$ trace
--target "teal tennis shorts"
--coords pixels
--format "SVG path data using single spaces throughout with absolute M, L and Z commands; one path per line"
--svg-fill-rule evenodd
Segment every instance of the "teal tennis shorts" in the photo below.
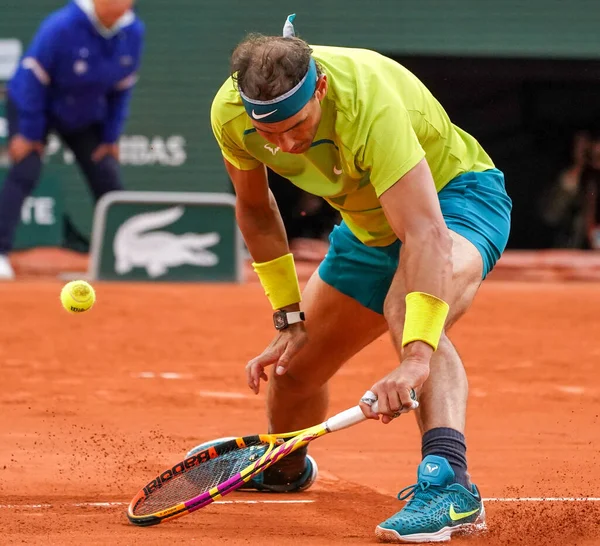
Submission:
M 512 202 L 506 192 L 503 173 L 496 169 L 480 172 L 470 172 L 459 176 L 449 182 L 438 194 L 442 212 L 448 228 L 469 240 L 479 251 L 483 260 L 483 279 L 492 270 L 505 248 L 509 237 Z M 359 241 L 343 221 L 335 227 L 329 237 L 330 246 L 327 254 L 319 268 L 319 274 L 322 280 L 375 312 L 382 314 L 384 301 L 397 268 L 401 243 L 397 241 L 386 247 L 369 247 Z

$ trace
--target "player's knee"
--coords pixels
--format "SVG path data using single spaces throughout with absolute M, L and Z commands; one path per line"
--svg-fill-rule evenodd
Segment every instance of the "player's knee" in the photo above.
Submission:
M 42 163 L 40 155 L 36 152 L 32 152 L 20 161 L 12 165 L 9 176 L 23 191 L 27 196 L 31 193 L 35 187 L 39 179 L 41 173 Z
M 290 396 L 302 398 L 302 397 L 312 395 L 321 388 L 322 388 L 323 384 L 317 380 L 304 374 L 295 374 L 293 370 L 289 370 L 286 374 L 280 376 L 274 374 L 269 380 L 273 382 L 272 387 L 276 390 Z

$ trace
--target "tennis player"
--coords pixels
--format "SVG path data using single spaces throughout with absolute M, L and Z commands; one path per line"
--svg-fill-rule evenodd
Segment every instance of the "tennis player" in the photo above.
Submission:
M 270 432 L 294 431 L 324 421 L 328 408 L 327 382 L 347 360 L 388 330 L 398 355 L 398 366 L 369 388 L 360 403 L 366 416 L 378 419 L 369 407 L 377 398 L 382 422 L 387 423 L 411 406 L 411 388 L 417 391 L 420 405 L 415 413 L 422 435 L 422 461 L 417 470 L 417 482 L 398 495 L 409 503 L 375 528 L 378 538 L 393 542 L 430 542 L 446 540 L 458 529 L 485 527 L 485 513 L 481 497 L 468 472 L 464 431 L 468 388 L 464 367 L 447 331 L 469 308 L 481 284 L 504 251 L 509 234 L 512 203 L 505 190 L 504 176 L 475 138 L 452 123 L 444 109 L 419 79 L 401 65 L 371 50 L 310 45 L 295 35 L 292 15 L 285 22 L 283 36 L 249 35 L 231 54 L 231 75 L 217 92 L 212 105 L 212 128 L 237 195 L 236 217 L 254 262 L 254 267 L 274 311 L 275 337 L 268 347 L 246 366 L 249 387 L 257 394 L 268 366 L 275 368 L 268 384 L 267 408 Z M 278 209 L 267 183 L 266 166 L 308 192 L 322 197 L 341 213 L 343 220 L 331 233 L 329 251 L 301 294 L 293 259 Z M 317 475 L 315 460 L 302 451 L 262 473 L 249 486 L 268 491 L 299 491 L 311 486 Z

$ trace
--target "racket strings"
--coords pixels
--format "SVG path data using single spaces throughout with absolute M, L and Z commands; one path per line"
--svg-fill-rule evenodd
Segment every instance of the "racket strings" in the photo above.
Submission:
M 214 487 L 230 479 L 265 453 L 269 446 L 268 442 L 239 449 L 235 447 L 230 451 L 197 466 L 175 477 L 159 486 L 150 494 L 142 499 L 135 508 L 135 515 L 150 515 L 189 500 L 207 492 Z

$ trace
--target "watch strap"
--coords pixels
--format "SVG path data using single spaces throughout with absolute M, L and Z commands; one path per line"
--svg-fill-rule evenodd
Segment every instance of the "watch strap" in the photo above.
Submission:
M 286 316 L 288 324 L 293 324 L 304 321 L 305 317 L 304 312 L 300 311 L 295 311 L 293 312 L 286 312 Z

